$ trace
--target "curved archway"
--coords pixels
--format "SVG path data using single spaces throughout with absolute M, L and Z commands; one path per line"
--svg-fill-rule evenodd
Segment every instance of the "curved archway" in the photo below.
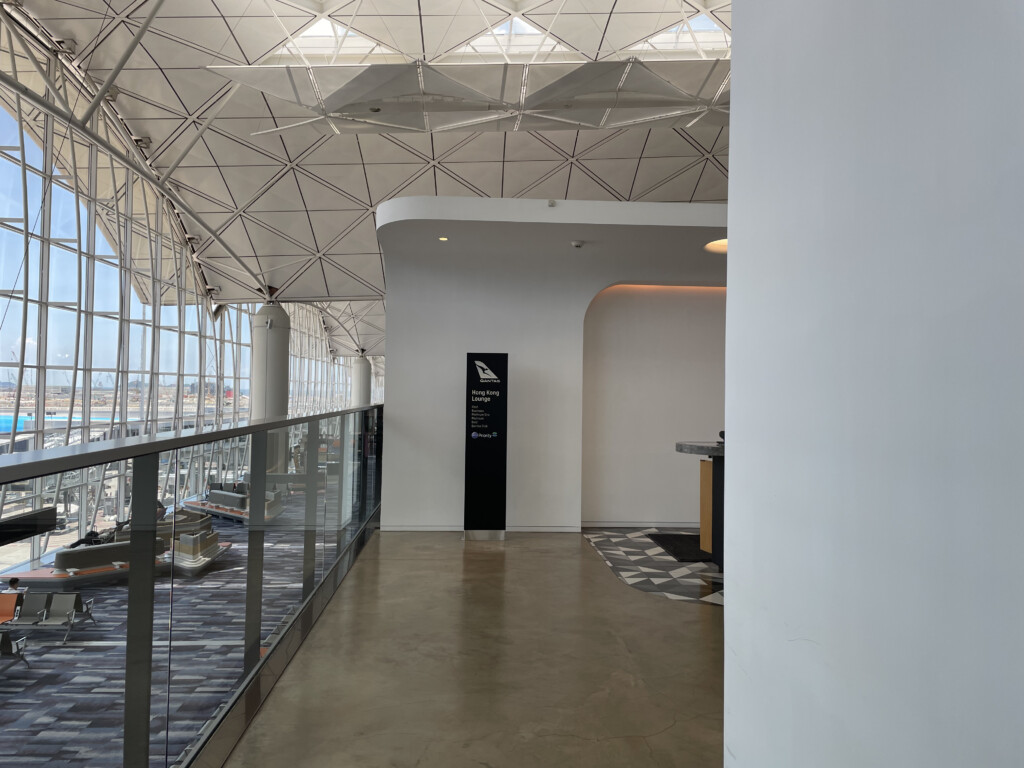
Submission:
M 699 519 L 699 477 L 696 470 L 688 471 L 673 449 L 677 440 L 714 440 L 724 421 L 725 288 L 618 284 L 599 292 L 589 305 L 584 322 L 583 381 L 583 437 L 581 519 L 583 526 L 613 527 L 696 525 Z

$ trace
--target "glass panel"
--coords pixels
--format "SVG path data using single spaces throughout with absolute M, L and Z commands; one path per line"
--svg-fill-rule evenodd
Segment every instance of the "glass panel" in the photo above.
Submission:
M 202 728 L 232 694 L 243 677 L 245 611 L 248 529 L 248 438 L 216 442 L 177 451 L 161 464 L 161 485 L 167 512 L 158 532 L 173 553 L 174 577 L 168 580 L 167 624 L 156 632 L 158 644 L 162 633 L 169 642 L 160 679 L 154 677 L 154 714 L 151 736 L 151 766 L 165 766 L 188 749 Z M 207 476 L 223 479 L 208 482 Z
M 341 427 L 339 460 L 341 464 L 340 477 L 338 556 L 349 540 L 349 531 L 358 524 L 353 518 L 353 511 L 355 500 L 356 481 L 358 470 L 356 460 L 357 420 L 360 414 L 350 413 L 341 417 L 342 422 Z
M 325 568 L 329 568 L 338 555 L 338 535 L 341 529 L 341 440 L 340 436 L 342 421 L 342 416 L 320 420 L 321 456 L 321 464 L 323 468 L 324 486 L 324 522 L 322 534 L 322 541 L 318 540 L 318 548 L 322 548 L 325 562 Z
M 191 376 L 182 377 L 182 410 L 181 414 L 185 422 L 184 427 L 189 428 L 195 425 L 195 417 L 197 410 L 197 404 L 199 396 L 199 378 Z
M 239 349 L 238 360 L 238 374 L 241 379 L 248 380 L 250 377 L 250 348 L 246 346 Z M 243 391 L 247 392 L 248 387 L 243 387 Z
M 115 314 L 119 311 L 120 283 L 120 270 L 116 267 L 97 260 L 94 267 L 94 290 L 93 307 L 94 311 Z
M 196 374 L 199 372 L 199 341 L 197 337 L 193 335 L 186 335 L 184 342 L 184 359 L 182 363 L 181 369 L 183 373 Z
M 0 227 L 0 291 L 19 291 L 23 289 L 27 259 L 25 257 L 25 239 L 22 233 Z M 0 165 L 0 179 L 2 179 L 3 165 Z M 0 216 L 7 216 L 3 212 L 0 206 Z M 2 205 L 2 194 L 0 194 L 0 205 Z
M 128 344 L 129 352 L 128 358 L 130 371 L 150 371 L 150 358 L 149 354 L 151 333 L 149 327 L 140 324 L 132 323 L 130 327 Z
M 187 307 L 185 311 L 185 330 L 194 333 L 199 331 L 199 320 L 200 314 L 203 310 L 201 305 L 197 304 L 192 306 Z
M 179 336 L 176 331 L 164 330 L 160 330 L 160 372 L 170 373 L 178 370 L 178 340 Z
M 11 665 L 4 671 L 6 726 L 0 730 L 0 754 L 24 756 L 23 765 L 87 765 L 121 766 L 124 716 L 128 556 L 127 534 L 108 523 L 96 527 L 89 536 L 80 535 L 103 486 L 103 467 L 96 466 L 0 487 L 6 515 L 56 506 L 55 528 L 40 535 L 0 547 L 0 564 L 3 583 L 17 577 L 21 604 L 19 616 L 5 626 L 7 637 L 17 644 L 24 638 L 24 660 L 9 658 Z M 26 717 L 26 707 L 15 702 L 31 703 Z M 93 542 L 111 545 L 98 548 Z
M 100 316 L 94 316 L 92 320 L 93 324 L 92 351 L 92 368 L 115 370 L 118 366 L 118 359 L 117 355 L 119 323 L 116 319 Z
M 51 206 L 51 234 L 52 238 L 65 239 L 76 242 L 79 240 L 78 220 L 76 216 L 76 203 L 74 193 L 58 184 L 52 184 L 51 189 L 52 201 Z M 77 214 L 83 223 L 88 220 L 86 211 L 83 205 Z
M 270 431 L 268 435 L 266 483 L 267 493 L 261 635 L 261 646 L 266 649 L 273 645 L 281 635 L 303 599 L 303 563 L 305 516 L 305 458 L 303 450 L 304 429 L 294 427 Z
M 365 453 L 367 465 L 366 470 L 367 483 L 366 496 L 367 500 L 366 517 L 373 513 L 380 502 L 380 426 L 380 409 L 364 412 L 366 417 Z
M 111 371 L 94 371 L 92 375 L 91 388 L 91 424 L 100 425 L 111 418 L 115 401 L 115 373 Z M 90 439 L 105 439 L 105 430 L 101 430 Z
M 160 309 L 160 325 L 166 328 L 178 326 L 178 309 L 176 305 L 172 306 L 162 306 Z M 171 254 L 165 254 L 169 257 Z
M 309 423 L 307 438 L 307 472 L 315 474 L 315 489 L 307 488 L 307 494 L 313 493 L 312 506 L 307 505 L 306 529 L 307 547 L 311 542 L 314 549 L 314 583 L 319 583 L 323 578 L 326 569 L 327 555 L 326 545 L 327 475 L 327 452 L 328 442 L 320 432 L 322 423 L 316 419 Z
M 48 310 L 47 342 L 46 363 L 52 366 L 70 366 L 74 364 L 77 317 L 77 312 L 53 307 Z
M 176 629 L 174 611 L 174 580 L 172 570 L 177 513 L 175 469 L 178 451 L 161 452 L 158 459 L 156 527 L 157 548 L 160 565 L 160 571 L 155 580 L 154 589 L 150 710 L 150 766 L 165 768 L 167 751 L 171 730 L 168 726 L 169 682 L 171 678 L 172 640 Z
M 59 247 L 53 246 L 50 250 L 49 259 L 50 263 L 49 276 L 49 301 L 56 303 L 68 303 L 77 304 L 79 292 L 79 259 L 77 254 Z M 84 271 L 81 277 L 84 282 Z
M 93 602 L 99 624 L 81 614 L 68 627 L 66 620 L 27 633 L 26 656 L 32 668 L 10 667 L 3 677 L 10 701 L 60 702 L 58 730 L 46 712 L 28 723 L 13 704 L 7 709 L 19 717 L 0 731 L 0 754 L 30 755 L 36 765 L 120 765 L 124 740 L 125 653 L 128 619 L 128 578 L 134 577 L 130 560 L 132 463 L 121 462 L 0 486 L 4 515 L 53 506 L 52 526 L 39 535 L 0 548 L 3 581 L 15 574 L 36 594 L 57 593 L 57 582 Z M 150 766 L 166 766 L 186 758 L 204 727 L 236 691 L 246 672 L 246 597 L 251 538 L 251 439 L 243 436 L 162 453 L 157 464 L 158 539 L 154 599 L 149 734 Z M 267 437 L 266 495 L 261 604 L 249 662 L 255 664 L 287 628 L 301 605 L 352 539 L 364 511 L 372 507 L 380 483 L 362 483 L 365 473 L 354 457 L 379 457 L 379 410 L 325 419 L 271 432 Z
M 28 250 L 28 295 L 30 299 L 39 300 L 41 277 L 40 263 L 40 244 L 38 240 L 30 240 Z M 24 251 L 22 248 L 22 261 L 24 261 Z
M 43 182 L 41 177 L 32 171 L 26 174 L 26 187 L 28 203 L 27 218 L 29 231 L 37 235 L 42 235 L 42 220 L 44 211 L 42 206 L 43 192 Z
M 22 342 L 22 318 L 24 307 L 22 301 L 0 298 L 0 339 L 0 362 L 17 364 L 20 357 L 20 353 Z M 33 339 L 32 347 L 36 346 Z

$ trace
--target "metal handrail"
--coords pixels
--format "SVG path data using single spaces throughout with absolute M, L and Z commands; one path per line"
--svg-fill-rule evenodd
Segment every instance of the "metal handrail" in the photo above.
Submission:
M 93 442 L 0 455 L 0 485 L 71 471 L 96 465 L 116 462 L 140 456 L 183 448 L 218 440 L 228 439 L 319 420 L 380 408 L 383 404 L 373 404 L 324 413 L 278 419 L 263 419 L 241 423 L 225 428 L 195 428 Z

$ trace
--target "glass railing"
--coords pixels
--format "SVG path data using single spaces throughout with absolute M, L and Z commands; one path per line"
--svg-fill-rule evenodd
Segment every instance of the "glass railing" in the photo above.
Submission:
M 210 432 L 172 432 L 158 439 L 133 438 L 0 457 L 0 589 L 0 661 L 4 705 L 0 710 L 0 762 L 38 766 L 84 765 L 110 767 L 220 765 L 376 527 L 381 487 L 381 405 L 317 416 L 258 423 Z

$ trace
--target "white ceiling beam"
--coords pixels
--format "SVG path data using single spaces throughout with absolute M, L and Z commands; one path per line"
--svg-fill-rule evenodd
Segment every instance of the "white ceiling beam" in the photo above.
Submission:
M 216 119 L 235 93 L 240 89 L 242 83 L 234 83 L 216 107 L 178 154 L 161 176 L 161 181 L 165 182 L 169 178 Z
M 58 87 L 43 69 L 29 46 L 22 35 L 19 27 L 11 18 L 1 4 L 0 6 L 0 19 L 9 33 L 17 40 L 18 44 L 38 75 L 43 81 L 52 95 L 66 111 L 71 112 L 70 106 Z
M 495 27 L 505 23 L 509 23 L 509 39 L 511 39 L 512 33 L 511 26 L 515 18 L 510 18 L 502 20 L 496 25 L 491 25 L 479 0 L 473 0 L 487 28 L 487 32 L 492 36 L 496 45 L 501 52 L 506 63 L 511 63 L 508 53 L 502 45 L 495 32 Z
M 84 113 L 80 120 L 74 121 L 81 125 L 87 124 L 96 110 L 102 103 L 103 99 L 137 47 L 142 38 L 148 30 L 165 0 L 151 0 L 152 5 L 149 13 L 127 47 L 124 50 Z

